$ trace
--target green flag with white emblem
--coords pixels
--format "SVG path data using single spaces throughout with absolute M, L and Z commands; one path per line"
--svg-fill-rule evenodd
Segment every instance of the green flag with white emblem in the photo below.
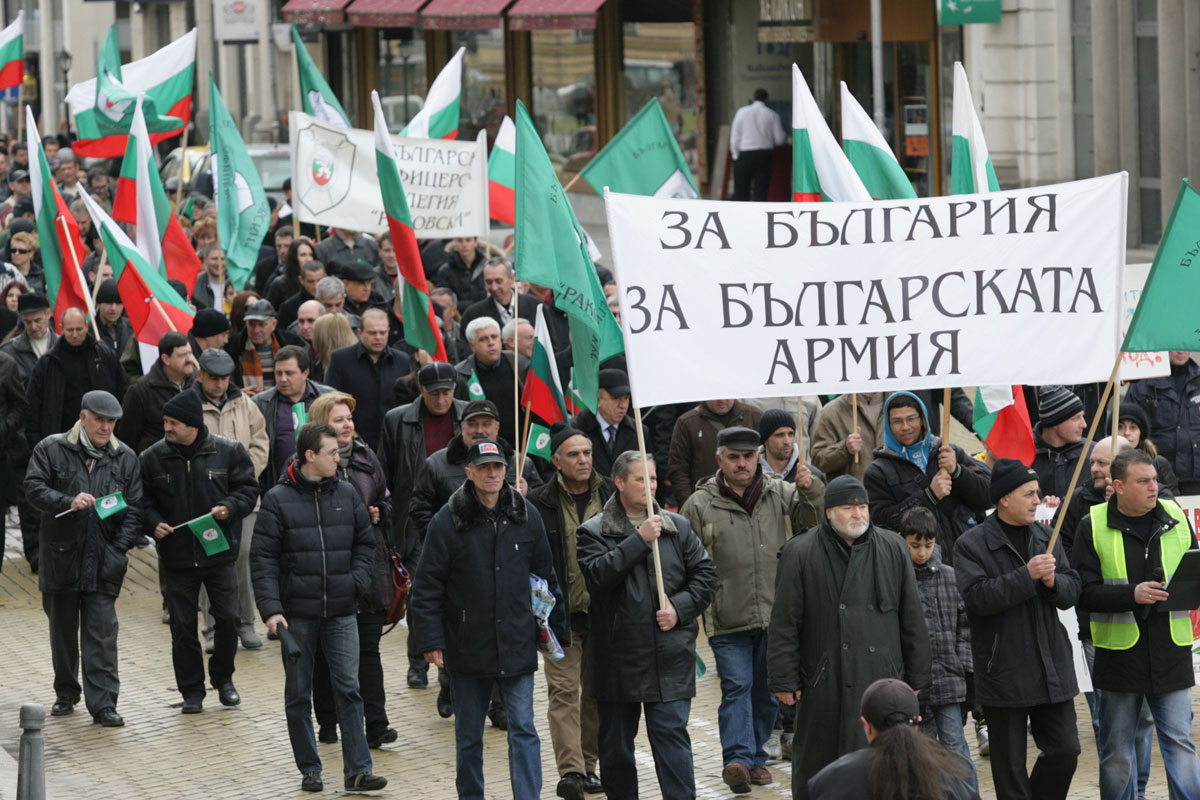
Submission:
M 210 514 L 187 523 L 188 527 L 199 542 L 207 555 L 211 556 L 229 550 L 230 545 L 218 523 L 213 516 Z
M 215 193 L 218 215 L 218 237 L 225 254 L 228 279 L 237 290 L 241 289 L 257 264 L 260 249 L 270 223 L 270 212 L 266 196 L 256 167 L 248 153 L 240 132 L 225 105 L 210 72 L 211 144 L 213 152 Z

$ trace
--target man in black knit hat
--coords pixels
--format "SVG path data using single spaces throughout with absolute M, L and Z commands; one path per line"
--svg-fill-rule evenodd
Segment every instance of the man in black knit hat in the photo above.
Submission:
M 1085 418 L 1083 402 L 1074 393 L 1062 386 L 1052 385 L 1037 387 L 1037 401 L 1040 420 L 1034 431 L 1036 454 L 1032 467 L 1036 471 L 1041 491 L 1052 508 L 1067 500 L 1067 490 L 1077 461 L 1081 458 L 1086 461 L 1091 451 L 1084 452 L 1083 442 L 1088 422 Z

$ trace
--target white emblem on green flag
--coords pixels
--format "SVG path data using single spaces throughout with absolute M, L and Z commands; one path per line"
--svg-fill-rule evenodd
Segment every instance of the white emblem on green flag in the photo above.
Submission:
M 116 492 L 96 499 L 96 508 L 97 514 L 100 519 L 105 519 L 126 509 L 127 505 L 121 492 Z
M 229 550 L 230 545 L 221 529 L 219 524 L 211 514 L 205 516 L 187 523 L 188 527 L 199 542 L 207 555 L 211 556 Z
M 226 257 L 227 278 L 239 291 L 253 272 L 259 258 L 259 251 L 270 223 L 270 210 L 257 168 L 249 155 L 242 137 L 227 109 L 210 72 L 211 138 L 214 165 L 213 170 L 218 218 L 218 237 Z
M 300 427 L 308 422 L 308 415 L 307 408 L 303 400 L 292 405 L 291 409 L 294 434 L 297 435 Z
M 471 374 L 467 382 L 467 388 L 470 399 L 475 400 L 479 400 L 486 399 L 484 391 L 475 370 L 472 370 Z
M 527 445 L 527 454 L 536 455 L 550 462 L 552 454 L 550 450 L 551 440 L 551 434 L 549 429 L 539 423 L 531 422 L 530 427 L 529 437 Z

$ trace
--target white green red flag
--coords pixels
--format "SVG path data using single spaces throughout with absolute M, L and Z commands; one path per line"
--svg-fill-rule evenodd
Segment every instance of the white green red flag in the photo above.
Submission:
M 389 231 L 398 262 L 397 291 L 401 293 L 404 338 L 407 343 L 430 354 L 437 361 L 449 361 L 441 334 L 438 308 L 432 303 L 406 197 L 396 160 L 394 146 L 387 128 L 386 119 L 377 92 L 372 91 L 377 174 Z
M 548 328 L 544 319 L 542 307 L 539 303 L 536 313 L 534 344 L 520 399 L 521 406 L 526 407 L 547 425 L 566 420 L 567 412 L 554 355 L 554 350 Z
M 328 124 L 349 128 L 350 123 L 347 115 L 337 98 L 310 56 L 300 36 L 297 26 L 294 22 L 291 27 L 291 32 L 298 70 L 302 108 L 304 112 Z
M 213 155 L 214 196 L 217 207 L 218 238 L 225 253 L 229 282 L 240 291 L 257 266 L 260 249 L 270 223 L 270 210 L 257 168 L 249 155 L 237 125 L 233 121 L 210 72 L 210 136 Z
M 134 243 L 120 227 L 82 188 L 79 194 L 87 206 L 94 225 L 100 233 L 125 311 L 138 342 L 143 366 L 152 365 L 158 357 L 158 342 L 163 334 L 171 330 L 190 331 L 194 316 L 185 299 L 180 296 L 160 272 L 152 268 Z
M 515 225 L 515 177 L 516 135 L 515 124 L 507 114 L 503 119 L 488 159 L 489 216 L 493 220 L 510 225 Z
M 792 126 L 793 130 L 793 200 L 799 202 L 831 201 L 844 202 L 852 201 L 856 202 L 871 201 L 871 196 L 831 132 L 798 66 L 793 64 Z
M 848 159 L 873 199 L 916 199 L 917 193 L 884 137 L 850 91 L 845 82 L 841 82 L 842 147 Z
M 999 186 L 984 136 L 982 127 L 975 110 L 966 73 L 960 62 L 955 62 L 952 125 L 951 194 L 972 194 L 999 190 Z
M 141 94 L 136 104 L 126 151 L 122 163 L 111 215 L 118 221 L 134 225 L 136 233 L 135 241 L 140 251 L 146 255 L 151 267 L 171 279 L 178 279 L 186 286 L 192 286 L 202 265 L 178 219 L 172 212 L 171 205 L 160 179 L 150 138 L 144 120 Z
M 462 66 L 466 48 L 461 46 L 456 53 L 439 73 L 429 88 L 423 107 L 400 133 L 401 136 L 416 138 L 445 139 L 456 139 L 458 130 L 462 84 Z
M 4 90 L 22 85 L 24 74 L 24 54 L 23 41 L 24 11 L 20 10 L 12 23 L 0 31 L 0 90 Z
M 647 196 L 694 199 L 700 197 L 691 170 L 657 98 L 652 98 L 581 171 L 580 176 L 601 196 L 606 185 L 613 191 Z
M 123 155 L 136 97 L 143 92 L 148 96 L 144 111 L 153 144 L 181 133 L 191 118 L 197 33 L 193 30 L 143 59 L 113 68 L 111 56 L 105 55 L 98 65 L 98 77 L 73 85 L 65 99 L 74 116 L 79 139 L 71 145 L 76 155 L 104 158 Z M 167 118 L 174 118 L 171 123 L 160 122 Z
M 26 105 L 26 131 L 28 143 L 30 179 L 39 245 L 44 272 L 47 297 L 56 329 L 60 329 L 62 313 L 71 307 L 85 310 L 91 317 L 95 316 L 91 295 L 87 290 L 81 266 L 86 254 L 78 224 L 56 187 L 44 151 L 32 109 Z
M 997 458 L 1013 458 L 1031 466 L 1036 454 L 1032 427 L 1025 400 L 1022 386 L 977 386 L 974 408 L 973 426 L 976 433 Z

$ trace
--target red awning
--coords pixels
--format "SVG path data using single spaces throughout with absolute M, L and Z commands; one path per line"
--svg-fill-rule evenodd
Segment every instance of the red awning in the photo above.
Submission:
M 350 0 L 289 0 L 282 8 L 283 19 L 288 22 L 311 25 L 318 24 L 333 24 L 345 22 L 345 18 L 343 10 Z
M 502 14 L 513 0 L 432 0 L 420 15 L 425 30 L 487 30 L 502 27 Z
M 594 29 L 596 25 L 596 14 L 606 0 L 518 0 L 508 12 L 510 30 L 578 29 Z
M 418 12 L 429 0 L 353 0 L 346 10 L 347 21 L 353 25 L 373 27 L 416 27 L 418 23 Z

